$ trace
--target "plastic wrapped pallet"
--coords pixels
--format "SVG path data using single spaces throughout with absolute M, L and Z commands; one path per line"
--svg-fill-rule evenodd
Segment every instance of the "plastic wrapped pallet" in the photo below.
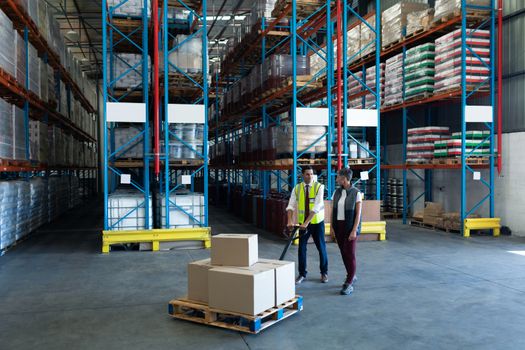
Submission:
M 37 161 L 44 164 L 47 164 L 48 158 L 48 129 L 47 124 L 39 121 L 30 120 L 29 128 L 30 146 L 30 159 Z
M 165 196 L 164 194 L 160 197 L 161 221 L 162 228 L 182 228 L 200 227 L 204 222 L 204 197 L 202 194 L 194 193 L 185 193 L 175 193 L 170 195 L 169 212 L 169 227 L 168 227 L 166 217 L 166 207 Z
M 441 20 L 442 18 L 446 18 L 461 15 L 461 6 L 462 0 L 435 0 L 435 11 L 434 20 L 437 21 Z M 465 0 L 467 5 L 484 6 L 490 7 L 491 0 Z
M 416 33 L 422 31 L 427 30 L 431 25 L 433 21 L 434 17 L 434 8 L 430 8 L 420 11 L 412 12 L 407 15 L 407 19 L 406 34 L 408 36 Z
M 436 71 L 435 78 L 435 91 L 443 91 L 460 87 L 461 81 L 462 60 L 461 57 L 461 30 L 458 29 L 435 40 L 436 53 L 435 60 Z M 483 63 L 490 65 L 490 32 L 486 30 L 475 30 L 467 29 L 467 43 L 471 49 L 475 54 L 467 50 L 466 61 L 466 77 L 467 89 L 477 86 L 487 80 L 490 76 L 490 71 Z
M 30 205 L 29 209 L 30 217 L 30 222 L 29 231 L 31 232 L 43 224 L 44 224 L 46 215 L 45 216 L 46 211 L 47 195 L 46 193 L 47 189 L 47 185 L 45 181 L 40 177 L 34 177 L 29 180 L 30 192 Z
M 32 46 L 34 45 L 29 44 L 29 54 L 28 58 L 30 63 L 29 66 L 29 89 L 33 92 L 38 96 L 41 97 L 40 86 L 40 68 L 38 54 L 37 50 Z
M 126 190 L 120 189 L 109 195 L 108 202 L 108 222 L 111 230 L 133 230 L 150 229 L 153 227 L 152 222 L 152 208 L 151 197 L 149 198 L 148 211 L 149 227 L 146 227 L 146 220 L 145 199 L 143 194 L 135 190 Z
M 350 29 L 347 33 L 347 59 L 349 63 L 358 60 L 362 57 L 361 46 L 361 35 L 362 25 L 357 25 Z M 337 57 L 337 40 L 334 40 L 334 57 Z
M 135 137 L 142 131 L 135 127 L 118 127 L 114 129 L 115 147 L 115 151 L 121 149 L 116 156 L 119 158 L 144 158 L 144 138 L 141 136 Z
M 30 190 L 29 181 L 14 181 L 17 189 L 17 198 L 16 233 L 15 237 L 17 241 L 29 233 L 30 219 Z
M 376 90 L 376 66 L 371 67 L 366 69 L 366 85 L 374 91 Z M 379 67 L 380 67 L 379 71 L 380 93 L 380 98 L 381 100 L 380 105 L 384 104 L 385 90 L 385 63 L 381 63 Z M 373 94 L 367 94 L 365 98 L 365 109 L 376 108 L 376 96 Z
M 143 63 L 143 56 L 138 54 L 123 53 L 115 54 L 115 57 L 113 63 L 113 71 L 108 72 L 112 81 L 116 79 L 114 86 L 116 88 L 124 88 L 122 89 L 134 88 L 141 89 L 143 80 L 142 73 L 144 64 Z M 148 71 L 150 71 L 151 63 L 149 56 L 148 57 Z M 111 68 L 109 64 L 107 68 Z
M 405 98 L 407 99 L 425 96 L 434 92 L 435 58 L 435 45 L 432 43 L 428 43 L 417 46 L 406 51 L 406 55 L 404 64 L 405 74 L 404 80 L 405 88 Z
M 15 76 L 17 81 L 25 87 L 26 85 L 26 50 L 25 43 L 23 39 L 18 32 L 15 36 L 16 66 L 16 72 Z
M 202 38 L 198 36 L 189 37 L 184 35 L 178 35 L 173 41 L 173 47 L 179 47 L 169 55 L 169 61 L 174 65 L 184 72 L 190 74 L 202 74 Z M 178 72 L 174 67 L 170 65 L 169 70 L 171 72 Z
M 12 110 L 12 106 L 7 102 L 0 98 L 0 159 L 13 159 L 14 133 L 13 117 Z
M 360 29 L 360 36 L 359 43 L 361 52 L 360 54 L 362 58 L 372 53 L 376 50 L 375 42 L 376 36 L 374 32 L 376 23 L 376 18 L 374 14 L 366 20 L 368 24 L 362 23 L 359 25 Z
M 406 32 L 407 20 L 407 14 L 414 12 L 429 9 L 427 4 L 408 2 L 399 2 L 382 12 L 382 46 L 386 47 L 393 43 L 402 39 Z
M 204 139 L 203 134 L 204 126 L 201 124 L 172 124 L 170 127 L 171 134 L 169 148 L 169 155 L 170 159 L 202 159 Z M 162 141 L 162 147 L 164 146 Z
M 17 106 L 12 105 L 13 130 L 14 139 L 13 148 L 13 159 L 20 160 L 27 160 L 26 149 L 26 141 L 25 122 L 24 111 L 17 107 Z
M 15 56 L 16 50 L 12 50 L 15 44 L 15 35 L 16 33 L 13 27 L 11 20 L 5 15 L 3 11 L 0 11 L 0 67 L 12 76 L 14 77 L 16 76 L 15 63 Z
M 16 241 L 17 205 L 18 189 L 14 181 L 0 181 L 0 250 L 4 250 L 10 246 Z
M 401 53 L 391 58 L 386 60 L 385 71 L 385 94 L 384 105 L 394 105 L 403 102 L 403 54 Z
M 307 153 L 321 153 L 326 152 L 326 138 L 322 137 L 326 132 L 326 127 L 322 126 L 297 126 L 297 152 L 303 152 L 308 149 Z M 287 122 L 288 123 L 281 123 L 281 125 L 276 127 L 276 151 L 278 155 L 290 156 L 293 152 L 293 129 L 291 123 Z M 313 143 L 320 138 L 320 139 L 314 146 Z
M 138 17 L 143 16 L 144 0 L 129 0 L 125 1 L 121 0 L 108 0 L 107 4 L 109 8 L 117 8 L 112 12 L 116 15 L 129 16 L 134 17 Z M 147 10 L 148 17 L 152 11 L 148 5 Z
M 35 1 L 38 2 L 38 23 L 39 31 L 43 36 L 49 44 L 51 42 L 50 37 L 50 21 L 48 5 L 45 1 Z

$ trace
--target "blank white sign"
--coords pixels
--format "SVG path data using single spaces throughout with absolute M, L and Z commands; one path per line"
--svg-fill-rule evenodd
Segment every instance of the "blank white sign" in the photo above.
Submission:
M 205 110 L 204 105 L 194 104 L 168 104 L 168 122 L 171 123 L 196 124 L 204 124 L 205 120 Z
M 362 171 L 364 172 L 360 172 L 360 178 L 362 181 L 366 181 L 369 180 L 369 172 L 367 171 Z
M 191 175 L 182 175 L 181 177 L 181 181 L 183 185 L 191 185 L 192 179 Z
M 131 184 L 131 175 L 129 174 L 121 174 L 120 177 L 120 183 L 123 184 Z
M 145 103 L 124 103 L 106 102 L 106 118 L 107 122 L 124 122 L 141 123 L 145 123 L 146 119 L 146 107 Z
M 493 123 L 493 106 L 466 106 L 465 114 L 465 118 L 466 122 L 475 123 Z
M 473 180 L 480 181 L 481 179 L 481 173 L 476 171 L 477 172 L 473 172 Z
M 378 118 L 377 109 L 347 109 L 347 127 L 377 127 Z
M 296 108 L 296 118 L 298 126 L 329 126 L 329 115 L 328 108 Z

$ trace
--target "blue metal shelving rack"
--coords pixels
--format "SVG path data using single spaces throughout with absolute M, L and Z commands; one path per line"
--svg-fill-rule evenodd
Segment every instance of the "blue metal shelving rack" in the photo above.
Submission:
M 103 176 L 104 198 L 104 230 L 112 230 L 116 225 L 141 207 L 145 208 L 145 228 L 151 227 L 151 219 L 148 214 L 150 210 L 150 185 L 149 181 L 150 147 L 149 105 L 148 32 L 148 0 L 143 0 L 142 16 L 134 18 L 117 14 L 119 8 L 126 4 L 128 0 L 123 0 L 114 6 L 108 7 L 107 0 L 102 0 L 103 59 L 103 99 L 104 103 L 103 114 Z M 136 207 L 132 209 L 115 223 L 110 226 L 108 215 L 109 194 L 116 189 L 118 178 L 131 168 L 125 165 L 121 167 L 116 165 L 121 159 L 125 163 L 120 157 L 132 144 L 140 139 L 143 144 L 144 153 L 141 165 L 137 166 L 131 182 L 132 186 L 143 194 L 144 200 Z M 108 104 L 118 107 L 126 103 L 137 103 L 138 108 L 144 108 L 144 122 L 134 125 L 140 125 L 141 132 L 119 148 L 115 150 L 114 137 L 114 130 L 116 123 L 112 117 L 108 116 Z M 115 88 L 117 82 L 133 72 L 137 72 L 140 67 L 142 74 L 142 81 L 134 87 L 126 91 L 120 91 Z M 139 63 L 131 65 L 116 56 L 118 46 L 125 44 L 143 57 Z M 115 77 L 112 69 L 117 58 L 129 67 L 123 74 Z M 128 102 L 134 94 L 138 94 L 141 102 Z M 114 20 L 126 21 L 127 27 L 123 27 Z

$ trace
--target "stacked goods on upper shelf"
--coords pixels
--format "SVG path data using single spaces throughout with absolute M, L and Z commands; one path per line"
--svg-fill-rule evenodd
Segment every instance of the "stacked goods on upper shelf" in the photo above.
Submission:
M 435 71 L 435 91 L 438 92 L 453 89 L 458 89 L 461 85 L 462 80 L 461 76 L 462 70 L 462 49 L 461 28 L 436 39 Z M 466 43 L 469 47 L 466 51 L 466 85 L 467 89 L 471 89 L 486 81 L 490 78 L 490 69 L 486 66 L 490 65 L 490 31 L 477 29 L 479 30 L 466 29 L 467 36 Z
M 130 126 L 128 127 L 118 127 L 114 128 L 114 139 L 115 147 L 113 152 L 117 152 L 115 155 L 116 158 L 144 158 L 144 140 L 143 136 L 138 136 L 142 131 L 136 127 Z
M 114 8 L 113 14 L 120 15 L 130 17 L 139 17 L 143 16 L 143 12 L 144 6 L 147 2 L 144 0 L 129 0 L 125 1 L 119 0 L 107 0 L 107 4 L 108 8 Z M 150 6 L 147 6 L 147 15 L 149 16 L 151 12 Z
M 376 65 L 366 69 L 366 84 L 372 91 L 376 91 Z M 379 71 L 380 91 L 380 105 L 382 105 L 384 101 L 385 95 L 385 63 L 381 63 L 379 67 L 380 67 Z M 365 98 L 365 109 L 376 108 L 376 97 L 373 93 L 368 93 Z
M 431 43 L 421 45 L 417 46 L 406 51 L 406 55 L 404 65 L 405 75 L 404 79 L 405 89 L 405 99 L 408 99 L 425 96 L 434 92 L 434 80 L 435 70 L 434 66 L 435 52 L 435 45 Z
M 409 36 L 428 29 L 431 25 L 433 21 L 434 17 L 434 9 L 432 8 L 427 9 L 410 13 L 407 16 L 407 20 L 406 35 Z
M 400 2 L 383 11 L 382 14 L 382 47 L 384 48 L 401 40 L 405 34 L 407 23 L 407 14 L 428 9 L 428 5 L 419 3 L 407 2 Z
M 118 189 L 109 195 L 108 200 L 108 224 L 111 230 L 135 230 L 150 229 L 153 227 L 152 212 L 152 205 L 151 196 L 149 196 L 148 203 L 148 214 L 146 214 L 145 205 L 144 193 L 134 189 Z M 146 215 L 148 216 L 149 227 L 146 227 Z
M 169 152 L 169 159 L 201 159 L 203 154 L 204 133 L 203 135 L 204 125 L 202 124 L 171 124 L 169 127 L 170 131 Z M 164 140 L 161 140 L 161 149 L 164 149 Z
M 442 19 L 447 19 L 452 17 L 461 15 L 461 10 L 462 0 L 435 0 L 435 10 L 434 21 L 439 21 Z M 465 0 L 466 6 L 481 6 L 490 7 L 491 0 Z M 468 8 L 466 12 L 470 12 L 472 8 Z
M 403 53 L 400 53 L 386 60 L 385 73 L 385 95 L 384 104 L 388 106 L 389 105 L 394 105 L 403 102 Z
M 407 163 L 427 163 L 433 159 L 434 155 L 434 142 L 450 138 L 449 127 L 444 127 L 431 126 L 427 127 L 424 127 L 408 129 L 407 158 Z
M 375 27 L 375 14 L 365 19 L 368 24 L 359 21 L 359 24 L 352 26 L 347 32 L 347 62 L 351 63 L 360 59 L 376 51 L 375 42 L 375 38 L 376 36 L 373 30 Z M 334 50 L 334 57 L 337 57 L 337 39 L 333 40 Z
M 187 74 L 202 74 L 202 38 L 199 36 L 195 36 L 189 37 L 185 35 L 178 35 L 173 41 L 173 48 L 175 48 L 169 55 L 168 59 L 171 64 L 169 67 L 169 71 L 175 73 L 180 73 L 180 71 Z
M 361 52 L 360 54 L 360 58 L 363 58 L 369 54 L 373 53 L 376 49 L 375 42 L 376 36 L 374 32 L 376 23 L 376 19 L 375 14 L 366 19 L 368 25 L 364 23 L 360 23 L 360 39 L 359 43 Z
M 143 56 L 138 54 L 122 53 L 114 54 L 113 71 L 108 72 L 110 76 L 109 81 L 115 81 L 115 88 L 142 90 L 143 76 L 142 72 L 143 70 Z M 149 56 L 147 57 L 148 67 L 148 72 L 150 71 L 151 63 Z M 112 67 L 109 63 L 107 67 Z
M 349 107 L 352 108 L 359 109 L 363 108 L 363 103 L 364 97 L 362 96 L 351 98 L 365 89 L 362 83 L 363 79 L 363 71 L 358 71 L 348 76 L 347 80 L 348 82 L 348 87 Z
M 48 125 L 42 122 L 38 121 L 30 120 L 29 127 L 30 149 L 30 159 L 44 164 L 48 164 L 48 146 L 49 142 L 48 139 Z
M 16 72 L 15 68 L 16 66 L 16 58 L 15 56 L 16 50 L 13 50 L 13 45 L 15 41 L 15 35 L 16 33 L 13 28 L 11 20 L 3 13 L 5 12 L 0 11 L 0 68 L 4 69 L 8 73 L 15 78 Z

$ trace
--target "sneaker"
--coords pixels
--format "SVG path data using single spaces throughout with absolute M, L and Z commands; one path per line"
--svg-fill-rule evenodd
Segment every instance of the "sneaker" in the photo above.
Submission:
M 301 284 L 306 278 L 304 276 L 301 276 L 297 277 L 296 282 L 295 280 L 296 285 Z
M 342 288 L 340 292 L 341 295 L 350 295 L 353 291 L 353 286 L 351 284 L 347 284 L 345 283 Z
M 351 286 L 352 285 L 357 281 L 357 276 L 355 275 L 352 280 Z M 342 286 L 342 288 L 347 284 L 346 279 Z
M 328 275 L 326 274 L 322 274 L 321 277 L 321 283 L 327 283 L 329 279 L 328 280 Z

